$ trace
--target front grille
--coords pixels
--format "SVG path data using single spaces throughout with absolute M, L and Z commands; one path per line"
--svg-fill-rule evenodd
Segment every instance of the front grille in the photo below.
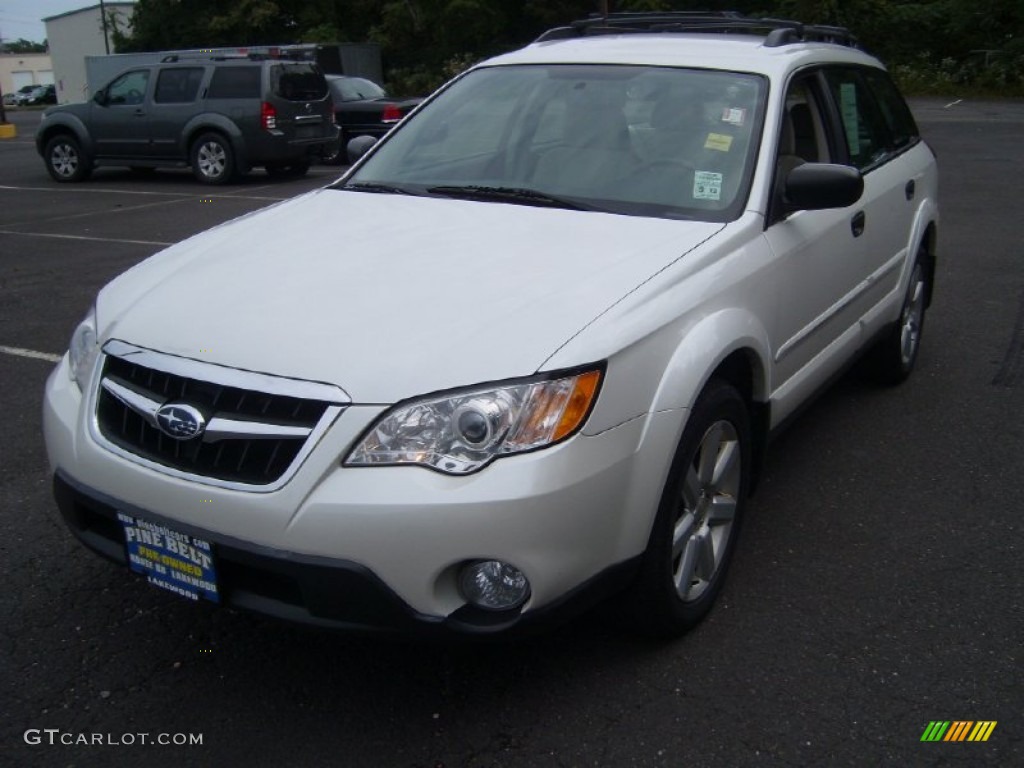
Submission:
M 107 354 L 105 358 L 96 407 L 96 424 L 103 437 L 115 446 L 150 462 L 192 475 L 232 483 L 263 486 L 279 481 L 299 457 L 313 432 L 325 417 L 331 403 L 228 385 L 161 370 Z M 185 440 L 172 438 L 159 428 L 152 414 L 116 395 L 111 389 L 136 395 L 142 402 L 186 404 L 198 410 L 211 426 L 219 420 L 229 420 L 234 429 L 232 435 L 221 437 L 208 434 Z M 301 435 L 267 436 L 267 428 L 285 432 L 290 430 Z

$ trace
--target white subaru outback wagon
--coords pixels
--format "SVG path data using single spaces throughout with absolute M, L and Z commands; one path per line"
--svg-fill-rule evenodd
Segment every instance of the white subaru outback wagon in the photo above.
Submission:
M 914 367 L 935 273 L 938 212 L 936 161 L 881 63 L 860 50 L 846 30 L 720 14 L 630 14 L 591 19 L 550 31 L 525 49 L 480 63 L 441 89 L 332 185 L 194 236 L 134 267 L 102 289 L 45 388 L 45 436 L 59 510 L 84 544 L 170 591 L 301 622 L 339 628 L 493 634 L 535 627 L 625 589 L 638 628 L 665 636 L 683 631 L 705 615 L 720 590 L 767 436 L 849 363 L 864 356 L 882 380 L 900 382 Z

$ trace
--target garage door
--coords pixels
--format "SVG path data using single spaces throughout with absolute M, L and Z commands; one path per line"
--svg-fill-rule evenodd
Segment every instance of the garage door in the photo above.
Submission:
M 35 84 L 34 73 L 31 71 L 12 71 L 13 89 L 15 93 L 22 88 L 22 87 Z

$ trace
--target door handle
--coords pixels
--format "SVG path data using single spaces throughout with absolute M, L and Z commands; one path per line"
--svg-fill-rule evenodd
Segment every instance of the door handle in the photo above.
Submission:
M 916 185 L 914 180 L 912 178 L 905 186 L 905 195 L 907 200 L 909 201 L 913 199 L 915 195 L 916 189 Z
M 866 220 L 865 212 L 861 211 L 854 215 L 851 221 L 851 230 L 854 237 L 859 237 L 864 231 Z

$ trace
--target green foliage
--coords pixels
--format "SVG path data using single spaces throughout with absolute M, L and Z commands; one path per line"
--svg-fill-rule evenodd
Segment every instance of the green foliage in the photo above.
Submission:
M 27 40 L 22 37 L 15 41 L 7 41 L 0 45 L 0 53 L 10 53 L 14 54 L 23 53 L 46 53 L 48 49 L 46 42 L 40 43 Z
M 545 30 L 600 11 L 737 10 L 748 14 L 847 26 L 868 50 L 885 60 L 911 93 L 945 92 L 975 86 L 990 92 L 1020 93 L 1024 69 L 1024 0 L 747 0 L 470 0 L 137 0 L 130 36 L 116 29 L 111 37 L 118 52 L 313 42 L 375 42 L 381 45 L 388 84 L 395 92 L 426 93 L 474 61 L 528 43 Z

